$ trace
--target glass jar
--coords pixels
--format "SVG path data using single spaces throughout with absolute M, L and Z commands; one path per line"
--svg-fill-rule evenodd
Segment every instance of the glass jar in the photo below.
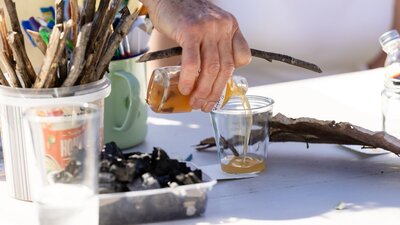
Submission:
M 392 30 L 383 34 L 379 39 L 381 45 L 384 52 L 388 54 L 385 63 L 385 75 L 384 88 L 381 94 L 382 102 L 382 129 L 388 133 L 399 138 L 400 138 L 400 36 L 397 30 Z
M 190 112 L 193 110 L 189 103 L 190 99 L 190 95 L 182 95 L 178 89 L 178 85 L 181 68 L 180 66 L 169 66 L 165 67 L 161 67 L 154 70 L 151 76 L 148 87 L 146 102 L 155 113 L 169 113 Z M 247 81 L 244 77 L 233 75 L 229 80 L 219 100 L 214 107 L 214 110 L 223 107 L 232 96 L 242 96 L 246 94 L 248 87 Z

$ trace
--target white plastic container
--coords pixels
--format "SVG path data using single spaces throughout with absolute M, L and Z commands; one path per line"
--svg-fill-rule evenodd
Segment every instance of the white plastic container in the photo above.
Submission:
M 4 155 L 4 162 L 8 191 L 10 196 L 20 200 L 32 201 L 32 196 L 35 190 L 40 183 L 35 161 L 33 146 L 30 139 L 30 130 L 27 122 L 23 118 L 23 114 L 26 109 L 30 107 L 49 105 L 54 106 L 75 103 L 92 103 L 98 105 L 100 109 L 101 122 L 104 117 L 104 98 L 110 94 L 111 90 L 111 83 L 106 77 L 101 80 L 88 84 L 70 87 L 42 89 L 29 89 L 15 88 L 0 86 L 0 116 L 2 144 Z M 101 124 L 101 131 L 103 128 L 103 121 Z M 100 136 L 103 137 L 103 131 Z
M 122 192 L 118 193 L 102 194 L 99 195 L 100 205 L 100 214 L 99 225 L 116 224 L 133 224 L 172 220 L 181 219 L 199 216 L 205 212 L 208 198 L 207 194 L 218 181 L 212 180 L 208 175 L 203 172 L 202 177 L 203 182 L 195 184 L 183 185 L 171 188 L 164 188 L 139 191 Z M 195 170 L 198 167 L 191 163 L 186 164 Z

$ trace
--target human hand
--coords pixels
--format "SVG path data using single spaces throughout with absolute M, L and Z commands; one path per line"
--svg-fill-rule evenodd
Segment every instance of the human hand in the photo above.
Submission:
M 155 27 L 170 38 L 176 41 L 182 48 L 182 58 L 181 65 L 182 69 L 178 86 L 181 93 L 185 95 L 191 94 L 191 106 L 195 109 L 201 109 L 206 112 L 211 111 L 213 107 L 220 97 L 222 92 L 226 85 L 227 81 L 232 75 L 235 68 L 246 65 L 251 61 L 251 55 L 249 47 L 240 30 L 236 19 L 229 13 L 223 10 L 206 0 L 198 0 L 194 1 L 186 0 L 141 0 L 148 8 L 150 16 Z

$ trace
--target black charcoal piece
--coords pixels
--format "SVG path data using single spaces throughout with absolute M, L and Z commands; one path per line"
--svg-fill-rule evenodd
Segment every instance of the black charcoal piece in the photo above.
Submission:
M 196 169 L 192 171 L 194 172 L 193 173 L 199 178 L 200 182 L 203 180 L 202 175 L 202 171 L 200 169 Z
M 169 158 L 168 154 L 162 149 L 158 147 L 154 147 L 153 149 L 152 156 L 152 160 L 153 162 L 162 161 L 168 160 Z
M 111 162 L 115 162 L 113 161 L 118 158 L 123 159 L 124 159 L 124 156 L 121 150 L 116 144 L 115 142 L 108 142 L 104 147 L 101 152 L 100 159 L 103 160 L 103 159 L 110 160 Z
M 149 173 L 146 173 L 142 175 L 141 178 L 136 179 L 132 182 L 128 184 L 127 183 L 127 188 L 132 191 L 145 190 L 156 189 L 160 188 L 160 185 L 156 179 Z
M 139 156 L 137 155 L 130 156 L 129 159 L 134 161 L 135 167 L 135 177 L 139 177 L 143 174 L 149 172 L 151 172 L 152 167 L 151 164 L 151 156 L 148 154 L 143 154 Z M 133 157 L 134 156 L 136 157 Z
M 126 163 L 125 165 L 121 165 L 113 164 L 110 168 L 110 172 L 114 174 L 116 178 L 117 181 L 124 182 L 130 182 L 133 180 L 135 172 L 135 164 L 131 163 Z
M 100 172 L 108 172 L 110 171 L 111 163 L 109 160 L 104 159 L 100 161 Z
M 157 176 L 155 177 L 162 188 L 164 187 L 168 187 L 168 184 L 170 181 L 171 180 L 169 175 L 166 175 L 162 176 Z
M 196 176 L 194 172 L 190 172 L 186 175 L 192 180 L 193 183 L 201 183 L 201 180 Z

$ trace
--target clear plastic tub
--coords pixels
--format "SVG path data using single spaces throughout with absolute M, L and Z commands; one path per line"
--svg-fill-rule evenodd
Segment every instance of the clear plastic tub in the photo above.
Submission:
M 203 183 L 178 186 L 173 188 L 164 188 L 141 191 L 121 192 L 122 193 L 100 194 L 100 214 L 99 225 L 116 224 L 122 225 L 127 224 L 147 223 L 149 222 L 164 221 L 194 217 L 202 215 L 206 211 L 207 198 L 207 194 L 217 182 L 211 179 L 208 175 L 203 172 Z M 198 167 L 191 163 L 186 164 L 195 170 Z
M 101 80 L 83 85 L 68 87 L 41 89 L 37 89 L 13 88 L 0 85 L 0 118 L 2 145 L 4 153 L 4 163 L 7 187 L 10 196 L 20 200 L 31 201 L 35 191 L 40 185 L 38 171 L 30 136 L 31 136 L 28 124 L 23 118 L 23 114 L 27 108 L 41 106 L 61 106 L 66 104 L 83 103 L 92 103 L 98 105 L 101 109 L 101 117 L 103 121 L 104 99 L 111 93 L 111 83 L 109 79 L 104 78 Z

